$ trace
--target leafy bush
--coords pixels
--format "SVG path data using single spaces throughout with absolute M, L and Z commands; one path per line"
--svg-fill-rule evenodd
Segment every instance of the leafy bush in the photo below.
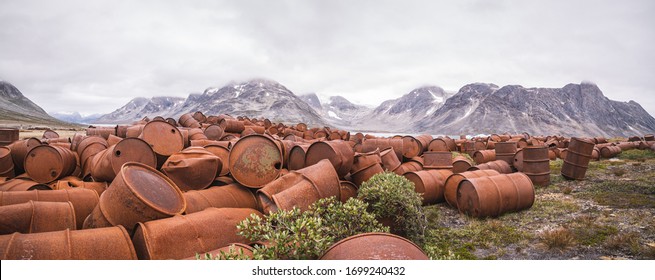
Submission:
M 368 204 L 355 199 L 350 199 L 344 204 L 332 197 L 316 201 L 307 211 L 302 212 L 297 207 L 289 211 L 279 210 L 263 217 L 254 215 L 238 224 L 239 234 L 251 240 L 265 242 L 267 246 L 254 245 L 253 259 L 317 259 L 334 243 L 346 237 L 360 233 L 373 232 L 388 232 L 388 228 L 383 226 L 376 220 L 374 215 L 366 211 Z
M 421 246 L 425 238 L 425 230 L 427 227 L 427 220 L 423 211 L 422 204 L 422 198 L 415 190 L 414 184 L 404 177 L 391 172 L 386 172 L 382 173 L 378 173 L 362 184 L 358 191 L 358 198 L 369 204 L 368 208 L 380 221 L 389 220 L 393 221 L 391 232 L 406 237 Z

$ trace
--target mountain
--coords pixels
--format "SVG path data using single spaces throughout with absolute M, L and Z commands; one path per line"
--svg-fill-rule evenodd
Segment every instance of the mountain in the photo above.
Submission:
M 127 123 L 141 119 L 146 116 L 151 117 L 158 116 L 178 118 L 182 114 L 199 111 L 207 115 L 228 114 L 234 116 L 262 117 L 267 118 L 274 122 L 294 123 L 303 122 L 313 126 L 324 126 L 328 124 L 313 108 L 299 98 L 291 91 L 277 82 L 263 79 L 255 79 L 241 83 L 232 83 L 220 88 L 211 87 L 206 89 L 202 94 L 190 94 L 188 98 L 154 97 L 150 99 L 142 98 L 136 98 L 117 110 L 98 119 L 96 123 Z
M 308 94 L 300 95 L 297 97 L 309 105 L 313 108 L 317 110 L 323 110 L 322 105 L 318 97 L 315 93 L 310 93 Z
M 333 127 L 337 127 L 341 129 L 354 130 L 359 130 L 355 125 L 359 120 L 363 118 L 373 110 L 368 107 L 354 104 L 342 96 L 331 96 L 328 103 L 322 104 L 316 94 L 312 93 L 299 96 L 299 98 L 308 104 Z
M 168 117 L 172 116 L 181 106 L 185 102 L 185 98 L 173 97 L 155 97 L 149 98 L 137 97 L 128 102 L 127 104 L 111 113 L 101 116 L 95 120 L 95 123 L 102 124 L 128 124 L 134 121 L 143 119 L 144 117 L 148 117 L 152 118 L 157 116 Z
M 16 87 L 9 83 L 4 81 L 0 81 L 0 122 L 4 125 L 20 126 L 23 125 L 45 125 L 70 126 L 70 124 L 56 119 L 47 114 L 44 110 L 22 94 Z
M 591 83 L 569 84 L 561 88 L 525 88 L 519 85 L 509 85 L 500 88 L 493 84 L 474 83 L 464 86 L 453 96 L 446 100 L 442 107 L 413 125 L 412 130 L 415 132 L 452 135 L 466 134 L 513 133 L 527 132 L 534 135 L 603 136 L 607 137 L 633 135 L 642 135 L 655 132 L 655 119 L 651 116 L 635 101 L 621 102 L 608 99 L 596 85 Z
M 441 88 L 436 86 L 427 86 L 415 89 L 399 98 L 382 102 L 379 106 L 362 118 L 359 119 L 355 125 L 361 130 L 370 131 L 408 132 L 408 125 L 419 121 L 432 114 L 444 104 L 444 101 L 448 99 L 450 95 Z
M 79 112 L 51 112 L 48 114 L 53 117 L 62 121 L 73 123 L 84 124 L 89 124 L 96 123 L 95 121 L 103 114 L 94 114 L 86 116 L 82 116 Z

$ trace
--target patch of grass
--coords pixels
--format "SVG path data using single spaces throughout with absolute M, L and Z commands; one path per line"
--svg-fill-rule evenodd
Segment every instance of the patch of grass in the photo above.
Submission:
M 642 248 L 639 243 L 640 235 L 638 232 L 632 231 L 630 232 L 620 232 L 608 238 L 605 242 L 604 247 L 608 249 L 622 251 L 627 251 L 631 253 L 636 255 L 640 253 Z
M 624 151 L 617 156 L 619 159 L 628 160 L 638 161 L 642 162 L 648 159 L 652 159 L 655 158 L 655 151 L 653 151 L 649 149 L 645 150 L 634 149 L 630 150 Z
M 588 165 L 588 171 L 601 170 L 606 170 L 610 164 L 610 162 L 606 160 L 602 160 L 604 161 L 590 161 Z
M 563 160 L 559 159 L 554 160 L 549 162 L 550 166 L 551 175 L 553 174 L 557 174 L 558 176 L 561 172 L 561 169 L 563 164 Z M 551 183 L 552 181 L 552 175 L 551 177 Z
M 575 238 L 572 232 L 568 228 L 560 227 L 555 229 L 545 231 L 541 233 L 538 237 L 540 244 L 549 250 L 557 249 L 561 251 L 565 250 L 575 245 Z
M 619 208 L 655 208 L 655 184 L 651 183 L 654 181 L 630 180 L 631 181 L 623 180 L 609 180 L 590 184 L 580 192 L 574 194 L 577 198 L 590 199 L 599 204 Z
M 577 242 L 582 245 L 595 246 L 604 243 L 607 238 L 618 233 L 618 229 L 611 225 L 599 223 L 596 218 L 590 215 L 583 215 L 574 219 L 572 224 L 571 231 L 575 237 Z
M 530 209 L 509 215 L 504 215 L 498 218 L 501 220 L 511 220 L 518 221 L 518 223 L 522 225 L 533 222 L 536 220 L 554 220 L 560 217 L 580 210 L 580 207 L 571 199 L 566 199 L 560 196 L 548 196 L 546 197 L 537 197 L 533 205 Z

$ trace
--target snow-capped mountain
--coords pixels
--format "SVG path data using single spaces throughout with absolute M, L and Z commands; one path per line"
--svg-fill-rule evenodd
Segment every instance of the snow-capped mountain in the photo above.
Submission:
M 354 125 L 372 111 L 372 108 L 361 105 L 354 104 L 342 96 L 331 96 L 328 103 L 322 104 L 316 94 L 312 93 L 298 97 L 307 103 L 317 111 L 322 117 L 328 121 L 330 125 L 338 128 L 352 130 L 357 130 L 360 129 Z
M 168 117 L 176 114 L 177 110 L 184 104 L 185 100 L 184 98 L 176 97 L 155 97 L 149 98 L 137 97 L 128 102 L 127 104 L 111 113 L 101 116 L 95 120 L 95 123 L 106 124 L 114 123 L 119 124 L 123 123 L 128 124 L 134 121 L 148 117 L 152 118 L 157 116 Z
M 95 114 L 84 116 L 83 116 L 78 112 L 50 112 L 49 114 L 55 118 L 64 121 L 72 123 L 83 124 L 91 124 L 96 123 L 95 121 L 101 116 L 104 114 Z

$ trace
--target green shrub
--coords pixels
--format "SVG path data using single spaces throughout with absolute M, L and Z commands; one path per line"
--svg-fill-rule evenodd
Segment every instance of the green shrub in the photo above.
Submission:
M 427 227 L 427 220 L 423 211 L 421 195 L 415 192 L 415 188 L 413 183 L 404 177 L 391 172 L 386 172 L 382 173 L 378 173 L 362 184 L 358 191 L 358 198 L 369 204 L 368 208 L 380 221 L 388 220 L 393 221 L 391 232 L 406 237 L 421 246 L 425 238 L 425 230 Z
M 342 203 L 333 198 L 322 199 L 311 205 L 307 211 L 301 212 L 297 207 L 289 211 L 279 210 L 263 217 L 254 215 L 238 224 L 239 234 L 253 241 L 263 241 L 267 246 L 254 245 L 253 259 L 317 259 L 334 243 L 346 237 L 360 233 L 373 232 L 388 232 L 388 228 L 383 226 L 376 220 L 374 215 L 366 211 L 368 204 L 355 199 L 349 199 L 346 203 Z
M 249 255 L 245 254 L 242 248 L 237 249 L 234 245 L 230 245 L 227 252 L 221 251 L 215 255 L 208 253 L 203 254 L 203 255 L 196 253 L 195 260 L 250 260 L 251 258 Z

